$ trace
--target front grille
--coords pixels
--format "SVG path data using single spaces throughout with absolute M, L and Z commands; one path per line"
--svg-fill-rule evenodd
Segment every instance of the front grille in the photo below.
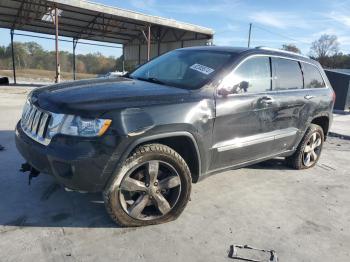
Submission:
M 51 116 L 48 112 L 46 112 L 27 102 L 24 108 L 21 120 L 21 126 L 23 130 L 29 137 L 38 142 L 44 145 L 48 145 L 50 141 L 47 135 L 47 131 Z

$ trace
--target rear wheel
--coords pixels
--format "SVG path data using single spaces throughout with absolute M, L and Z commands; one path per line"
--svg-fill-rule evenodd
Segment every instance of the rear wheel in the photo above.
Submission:
M 176 219 L 184 209 L 190 197 L 191 185 L 191 177 L 189 169 L 187 165 L 180 155 L 170 148 L 164 145 L 158 144 L 151 144 L 142 146 L 136 150 L 134 154 L 126 160 L 124 165 L 104 193 L 104 197 L 106 208 L 112 219 L 120 225 L 129 226 L 140 226 L 167 222 Z
M 323 129 L 319 126 L 315 124 L 311 124 L 305 135 L 294 154 L 286 159 L 287 164 L 293 168 L 298 169 L 305 169 L 313 167 L 318 161 L 320 157 L 324 141 L 324 136 Z

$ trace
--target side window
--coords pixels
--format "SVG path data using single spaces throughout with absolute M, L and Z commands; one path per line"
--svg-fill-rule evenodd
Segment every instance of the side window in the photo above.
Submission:
M 302 63 L 304 75 L 304 82 L 305 88 L 320 88 L 325 87 L 325 84 L 323 79 L 317 67 L 306 63 Z
M 299 63 L 299 62 L 292 60 L 280 58 L 272 58 L 272 62 L 274 70 L 274 90 L 283 90 L 298 89 L 302 89 L 303 87 L 303 81 L 301 69 Z
M 269 57 L 254 57 L 250 58 L 244 62 L 225 78 L 224 79 L 219 91 L 219 94 L 225 95 L 230 94 L 253 93 L 265 92 L 271 90 L 271 78 L 270 61 Z

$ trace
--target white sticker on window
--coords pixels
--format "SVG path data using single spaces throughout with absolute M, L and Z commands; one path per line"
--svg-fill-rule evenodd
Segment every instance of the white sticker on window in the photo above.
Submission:
M 199 64 L 195 63 L 197 64 L 192 65 L 190 68 L 206 75 L 208 75 L 215 71 L 215 70 L 209 67 Z

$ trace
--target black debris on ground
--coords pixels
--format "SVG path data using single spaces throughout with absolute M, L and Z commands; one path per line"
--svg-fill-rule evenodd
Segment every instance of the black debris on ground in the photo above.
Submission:
M 0 143 L 0 151 L 2 151 L 6 148 L 4 147 L 3 147 Z
M 278 258 L 276 253 L 274 250 L 270 250 L 262 249 L 254 247 L 247 245 L 231 245 L 229 250 L 228 257 L 233 259 L 236 260 L 248 261 L 253 262 L 278 262 Z M 249 252 L 244 252 L 243 255 L 238 254 L 238 253 L 242 253 L 237 251 L 242 250 L 253 251 L 253 253 Z M 265 258 L 261 258 L 264 253 L 268 256 L 263 256 Z
M 8 77 L 0 77 L 0 85 L 9 85 L 9 81 Z

